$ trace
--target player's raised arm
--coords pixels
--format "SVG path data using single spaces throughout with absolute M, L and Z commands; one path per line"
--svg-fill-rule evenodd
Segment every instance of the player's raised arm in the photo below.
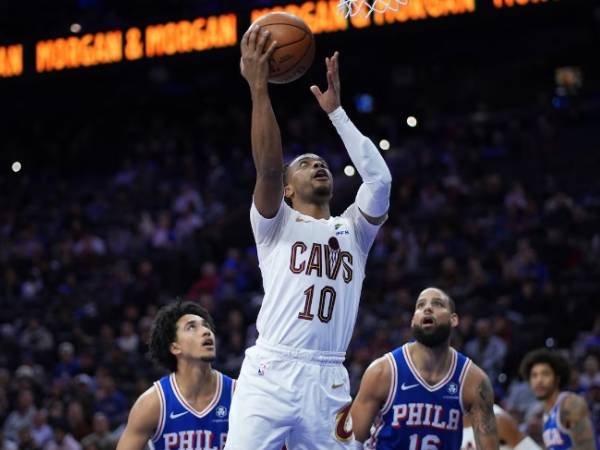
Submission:
M 275 216 L 281 203 L 283 195 L 283 158 L 280 132 L 271 103 L 268 90 L 269 59 L 275 49 L 276 41 L 272 42 L 267 49 L 266 44 L 269 37 L 269 31 L 253 25 L 243 36 L 241 46 L 241 73 L 248 83 L 250 88 L 252 100 L 252 115 L 251 138 L 252 152 L 256 173 L 256 182 L 254 192 L 254 202 L 258 211 L 263 217 L 270 218 Z
M 568 430 L 573 442 L 571 450 L 596 450 L 595 438 L 589 412 L 588 406 L 586 402 L 581 396 L 571 393 L 565 397 L 560 408 L 560 423 Z
M 143 450 L 148 442 L 155 433 L 159 424 L 161 411 L 159 398 L 155 388 L 153 386 L 139 397 L 131 409 L 126 427 L 118 442 L 116 450 Z
M 385 356 L 375 361 L 368 367 L 363 376 L 357 396 L 352 405 L 351 412 L 354 436 L 357 441 L 364 442 L 370 437 L 370 429 L 377 415 L 385 403 L 390 389 L 391 379 L 390 365 Z
M 490 381 L 486 374 L 478 367 L 472 364 L 465 378 L 463 390 L 463 400 L 465 411 L 471 418 L 477 450 L 498 450 L 499 446 L 499 440 L 496 420 L 493 407 L 494 403 L 494 395 L 492 386 Z
M 339 74 L 339 53 L 335 52 L 331 58 L 326 58 L 328 88 L 324 93 L 316 86 L 311 86 L 311 90 L 323 110 L 327 113 L 343 141 L 351 159 L 363 181 L 356 198 L 356 202 L 361 212 L 368 222 L 374 225 L 381 225 L 387 217 L 392 178 L 387 164 L 372 141 L 361 133 L 351 121 L 341 106 L 341 86 Z

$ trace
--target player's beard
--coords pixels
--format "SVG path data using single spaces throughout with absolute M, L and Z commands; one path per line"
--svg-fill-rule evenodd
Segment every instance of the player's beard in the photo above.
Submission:
M 329 200 L 331 198 L 332 192 L 332 186 L 330 185 L 320 185 L 322 186 L 318 186 L 313 189 L 313 195 L 314 197 L 319 199 L 320 200 L 325 199 Z
M 412 329 L 413 335 L 418 342 L 427 347 L 437 347 L 444 343 L 448 342 L 451 332 L 451 326 L 449 322 L 444 324 L 440 324 L 431 331 L 427 331 L 418 325 L 413 325 Z
M 554 393 L 558 388 L 559 387 L 555 387 L 553 388 L 549 388 L 544 390 L 544 392 L 540 395 L 535 394 L 536 399 L 539 401 L 545 401 L 549 399 Z

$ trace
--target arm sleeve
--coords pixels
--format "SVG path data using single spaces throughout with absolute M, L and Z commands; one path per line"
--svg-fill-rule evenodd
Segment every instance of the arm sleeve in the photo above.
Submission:
M 387 214 L 389 207 L 389 200 L 391 188 L 391 174 L 385 161 L 372 141 L 359 131 L 349 118 L 343 108 L 340 107 L 328 115 L 341 138 L 351 159 L 363 181 L 357 194 L 356 203 L 362 213 L 374 218 L 380 218 Z
M 363 254 L 363 258 L 367 256 L 379 230 L 382 225 L 376 225 L 369 223 L 359 209 L 356 203 L 352 203 L 341 216 L 346 217 L 352 222 L 355 233 L 358 246 Z
M 256 207 L 253 200 L 250 213 L 251 226 L 258 249 L 264 253 L 270 250 L 278 240 L 292 210 L 282 199 L 278 212 L 273 218 L 266 218 L 262 216 Z

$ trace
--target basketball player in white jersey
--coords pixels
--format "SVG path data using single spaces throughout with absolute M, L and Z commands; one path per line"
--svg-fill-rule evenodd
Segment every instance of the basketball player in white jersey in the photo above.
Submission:
M 515 419 L 511 416 L 498 405 L 494 403 L 494 411 L 498 432 L 498 436 L 500 443 L 500 450 L 541 450 L 537 443 L 530 437 L 521 432 Z M 466 415 L 463 420 L 463 434 L 461 450 L 476 450 L 476 443 L 470 416 Z
M 464 415 L 469 414 L 472 421 L 477 450 L 498 450 L 497 428 L 493 410 L 493 390 L 487 375 L 467 358 L 456 351 L 450 345 L 451 330 L 459 324 L 453 300 L 443 291 L 437 288 L 428 288 L 419 293 L 411 323 L 415 341 L 404 345 L 373 362 L 366 371 L 362 379 L 360 388 L 351 410 L 355 436 L 359 442 L 365 442 L 365 449 L 388 450 L 457 450 L 461 448 Z
M 315 85 L 311 89 L 323 110 L 328 113 L 363 181 L 353 204 L 339 217 L 332 216 L 330 210 L 333 182 L 327 163 L 318 155 L 306 154 L 295 158 L 284 171 L 280 133 L 267 90 L 268 61 L 275 44 L 265 51 L 268 32 L 253 27 L 243 36 L 241 70 L 250 87 L 252 99 L 252 149 L 256 172 L 256 182 L 250 216 L 257 247 L 265 294 L 257 322 L 259 337 L 255 346 L 247 350 L 232 405 L 227 450 L 277 450 L 285 441 L 290 450 L 307 449 L 327 450 L 352 448 L 352 434 L 348 411 L 351 399 L 348 375 L 343 363 L 356 320 L 367 255 L 378 231 L 387 216 L 392 175 L 374 144 L 357 130 L 341 107 L 337 53 L 326 60 L 328 89 L 323 93 Z
M 138 398 L 131 410 L 126 427 L 118 443 L 117 450 L 143 450 L 150 441 L 153 450 L 223 450 L 227 436 L 229 411 L 235 383 L 232 379 L 211 368 L 211 362 L 216 358 L 214 327 L 212 319 L 205 309 L 193 302 L 176 302 L 161 308 L 154 321 L 150 339 L 150 352 L 154 360 L 169 369 L 171 373 L 158 381 Z

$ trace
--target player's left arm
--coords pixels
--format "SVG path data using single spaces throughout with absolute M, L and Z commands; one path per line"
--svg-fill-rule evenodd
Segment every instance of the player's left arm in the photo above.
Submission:
M 585 400 L 580 396 L 575 394 L 570 394 L 565 397 L 560 406 L 560 419 L 561 423 L 569 432 L 573 441 L 572 450 L 596 450 L 595 438 L 587 404 Z
M 356 441 L 363 443 L 369 438 L 371 427 L 377 415 L 386 401 L 389 393 L 392 375 L 389 363 L 385 356 L 373 362 L 367 369 L 363 376 L 357 396 L 353 403 L 350 411 L 353 425 L 353 431 Z
M 463 403 L 466 413 L 470 415 L 472 422 L 473 429 L 477 450 L 498 450 L 499 446 L 499 440 L 496 419 L 493 408 L 494 400 L 494 395 L 492 386 L 490 381 L 486 374 L 476 365 L 472 364 L 467 373 L 464 381 L 463 392 Z
M 339 74 L 339 52 L 335 52 L 331 58 L 326 58 L 328 88 L 324 93 L 316 86 L 311 86 L 311 90 L 322 108 L 329 116 L 344 144 L 352 161 L 361 177 L 362 182 L 356 198 L 356 202 L 361 213 L 371 225 L 380 225 L 386 220 L 388 212 L 392 178 L 387 164 L 372 141 L 361 133 L 350 120 L 341 105 L 341 86 Z

